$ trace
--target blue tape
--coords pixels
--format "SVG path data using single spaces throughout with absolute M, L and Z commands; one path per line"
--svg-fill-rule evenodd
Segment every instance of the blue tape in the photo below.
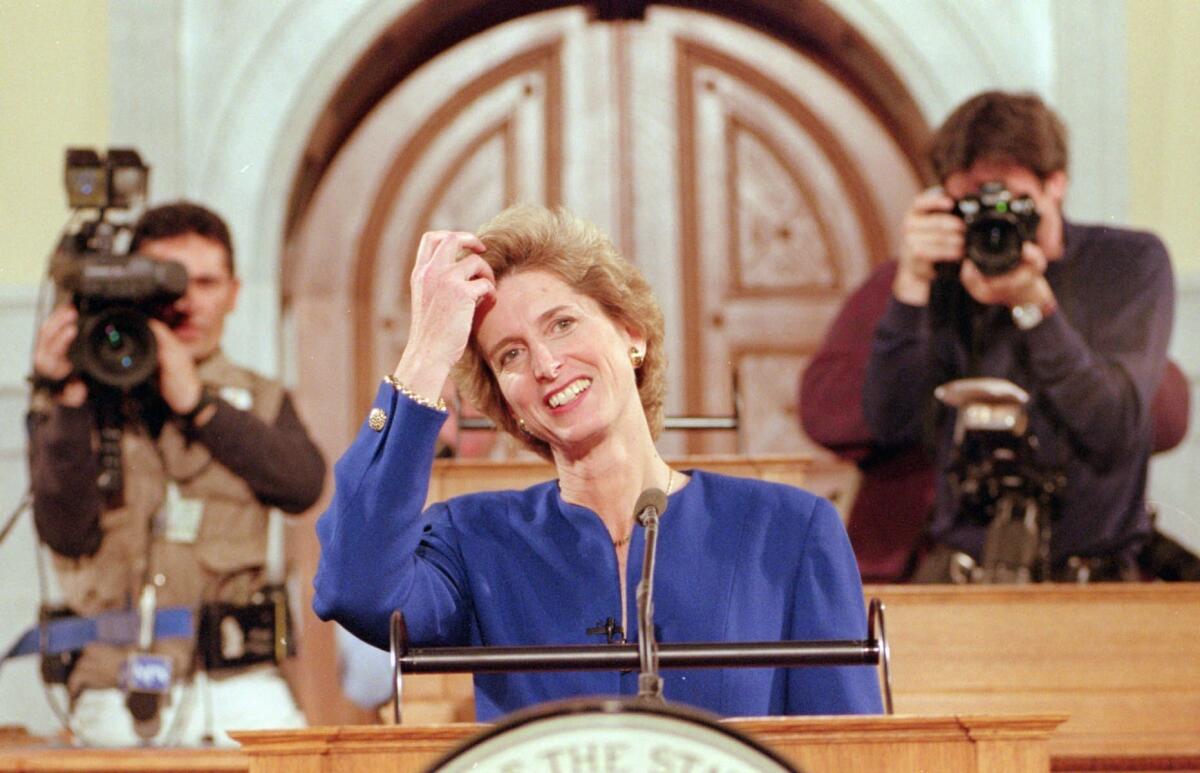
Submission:
M 92 617 L 67 617 L 48 620 L 25 631 L 1 658 L 0 662 L 16 657 L 37 653 L 53 655 L 81 649 L 94 641 L 117 646 L 136 644 L 138 631 L 138 616 L 134 611 L 124 610 L 103 613 Z M 192 610 L 188 607 L 166 607 L 156 611 L 154 639 L 186 639 L 194 637 L 195 633 Z

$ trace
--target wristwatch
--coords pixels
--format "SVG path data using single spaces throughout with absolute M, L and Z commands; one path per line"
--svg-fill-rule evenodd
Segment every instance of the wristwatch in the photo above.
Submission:
M 1026 331 L 1031 330 L 1043 321 L 1046 315 L 1041 306 L 1035 303 L 1026 303 L 1012 307 L 1011 313 L 1014 324 L 1019 330 Z

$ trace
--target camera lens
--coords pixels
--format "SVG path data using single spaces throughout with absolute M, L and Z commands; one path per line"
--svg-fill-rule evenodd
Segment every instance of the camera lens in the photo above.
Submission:
M 1004 250 L 1006 242 L 1005 234 L 1007 229 L 997 225 L 992 225 L 985 230 L 981 239 L 980 248 L 988 252 L 1000 252 Z
M 156 343 L 145 314 L 133 308 L 119 307 L 108 309 L 82 320 L 75 360 L 77 367 L 102 384 L 121 389 L 129 389 L 151 377 L 157 366 Z
M 982 184 L 979 195 L 966 196 L 956 201 L 954 211 L 966 223 L 966 257 L 974 263 L 983 274 L 990 276 L 1004 274 L 1020 264 L 1023 241 L 1034 241 L 1040 217 L 1033 200 L 1028 196 L 1014 197 L 999 180 Z
M 986 275 L 997 275 L 1005 273 L 1013 268 L 1020 262 L 1022 239 L 1019 229 L 1011 222 L 1001 219 L 984 219 L 969 225 L 966 237 L 966 256 L 975 263 L 981 272 Z

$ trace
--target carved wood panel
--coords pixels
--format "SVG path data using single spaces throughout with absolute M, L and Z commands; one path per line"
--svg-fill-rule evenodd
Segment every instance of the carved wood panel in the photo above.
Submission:
M 738 439 L 714 433 L 691 438 L 689 452 L 822 451 L 797 429 L 796 380 L 846 294 L 864 278 L 871 265 L 889 257 L 901 208 L 918 188 L 917 177 L 885 130 L 847 89 L 792 51 L 790 58 L 739 28 L 734 35 L 678 36 L 675 41 L 677 93 L 680 103 L 681 267 L 685 309 L 685 401 L 689 412 L 716 414 L 732 411 L 734 382 L 741 392 L 743 428 Z

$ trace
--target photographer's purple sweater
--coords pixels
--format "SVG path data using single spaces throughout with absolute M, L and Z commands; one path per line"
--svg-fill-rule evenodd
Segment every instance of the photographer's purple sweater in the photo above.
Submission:
M 1006 307 L 983 309 L 984 343 L 976 372 L 967 373 L 967 348 L 960 341 L 938 354 L 956 369 L 955 377 L 990 376 L 1011 380 L 1030 393 L 1030 429 L 1039 440 L 1038 464 L 1065 471 L 1066 483 L 1060 494 L 1059 518 L 1052 525 L 1051 559 L 1058 563 L 1073 555 L 1131 557 L 1151 530 L 1144 499 L 1151 440 L 1150 404 L 1163 373 L 1173 320 L 1174 292 L 1171 264 L 1163 243 L 1153 234 L 1107 227 L 1064 224 L 1064 257 L 1050 263 L 1045 274 L 1057 298 L 1059 309 L 1030 331 L 1017 330 Z M 922 437 L 932 393 L 940 377 L 932 366 L 928 310 L 892 299 L 876 331 L 863 394 L 864 413 L 876 439 L 883 444 L 918 442 Z M 979 557 L 986 526 L 957 517 L 957 502 L 946 475 L 940 473 L 931 533 L 936 540 Z M 954 411 L 946 411 L 935 431 L 938 469 L 947 469 L 953 448 Z

